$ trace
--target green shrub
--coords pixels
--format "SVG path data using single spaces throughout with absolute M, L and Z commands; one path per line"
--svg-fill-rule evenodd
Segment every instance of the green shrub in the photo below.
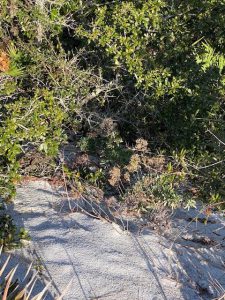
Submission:
M 131 148 L 137 138 L 145 138 L 149 144 L 149 152 L 171 155 L 185 149 L 184 162 L 189 178 L 202 185 L 206 182 L 202 188 L 206 198 L 219 199 L 216 194 L 223 195 L 223 186 L 222 163 L 224 159 L 223 135 L 224 129 L 224 102 L 225 82 L 224 71 L 225 61 L 223 27 L 225 20 L 223 12 L 225 3 L 219 0 L 189 1 L 144 0 L 138 1 L 78 1 L 77 0 L 48 2 L 11 1 L 9 6 L 5 0 L 0 3 L 0 96 L 0 195 L 9 198 L 15 195 L 14 184 L 18 177 L 18 158 L 31 148 L 55 157 L 59 145 L 67 141 L 71 134 L 81 134 L 80 146 L 81 150 L 97 153 L 102 161 L 102 165 L 124 168 L 130 160 L 132 153 Z M 104 176 L 105 169 L 91 175 L 84 172 L 84 176 L 94 183 Z M 86 135 L 87 132 L 95 132 L 96 136 L 91 138 Z
M 78 32 L 81 36 L 85 36 L 96 45 L 103 48 L 114 61 L 116 72 L 126 76 L 130 74 L 138 87 L 145 92 L 146 96 L 141 104 L 136 97 L 136 106 L 133 101 L 135 112 L 130 105 L 131 115 L 134 121 L 141 116 L 145 122 L 142 126 L 150 126 L 149 131 L 154 130 L 153 126 L 166 132 L 171 144 L 181 144 L 186 147 L 191 147 L 194 142 L 202 143 L 201 139 L 207 128 L 217 131 L 222 127 L 217 121 L 222 120 L 222 96 L 224 92 L 224 77 L 223 72 L 225 64 L 223 53 L 223 46 L 225 41 L 222 36 L 222 25 L 225 21 L 223 15 L 224 2 L 218 1 L 203 1 L 199 4 L 195 1 L 173 1 L 173 2 L 161 0 L 155 1 L 149 0 L 147 1 L 127 1 L 110 3 L 96 7 L 93 21 L 79 27 Z M 129 105 L 124 102 L 124 107 Z
M 59 1 L 53 5 L 46 1 L 42 6 L 27 2 L 13 1 L 9 7 L 8 1 L 3 1 L 0 6 L 0 23 L 2 30 L 0 36 L 0 94 L 1 100 L 0 109 L 0 195 L 8 199 L 15 195 L 14 183 L 18 178 L 18 158 L 27 151 L 34 148 L 52 156 L 56 156 L 59 145 L 66 140 L 66 132 L 76 132 L 82 125 L 89 102 L 101 103 L 104 99 L 110 83 L 105 83 L 101 76 L 97 76 L 95 70 L 81 67 L 80 60 L 82 56 L 82 51 L 74 50 L 73 54 L 65 52 L 59 39 L 63 31 L 71 26 L 72 21 L 68 15 L 69 3 Z
M 223 144 L 208 133 L 211 132 L 224 142 L 224 105 L 225 79 L 224 74 L 225 60 L 223 28 L 225 24 L 224 12 L 225 2 L 217 0 L 196 2 L 197 1 L 182 1 L 149 0 L 145 1 L 117 1 L 101 5 L 96 2 L 91 14 L 93 20 L 80 25 L 75 33 L 82 37 L 86 37 L 92 48 L 100 54 L 104 52 L 113 63 L 113 71 L 122 81 L 124 86 L 123 97 L 118 97 L 110 106 L 113 113 L 121 118 L 122 137 L 132 141 L 138 137 L 147 138 L 152 149 L 166 150 L 168 154 L 183 149 L 187 149 L 186 158 L 194 167 L 188 170 L 197 178 L 206 178 L 211 190 L 225 193 L 222 184 L 222 165 L 224 161 L 224 149 Z M 202 166 L 217 164 L 212 167 L 205 168 L 202 175 Z

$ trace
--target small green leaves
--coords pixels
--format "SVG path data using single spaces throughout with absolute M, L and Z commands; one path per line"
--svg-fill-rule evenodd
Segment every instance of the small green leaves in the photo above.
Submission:
M 215 53 L 215 51 L 211 45 L 209 43 L 205 42 L 201 44 L 204 50 L 203 53 L 200 54 L 196 56 L 196 62 L 201 65 L 203 71 L 206 72 L 208 68 L 217 67 L 220 73 L 221 74 L 225 66 L 225 57 L 223 54 Z
M 17 228 L 14 223 L 11 216 L 5 213 L 1 213 L 0 218 L 0 247 L 2 247 L 6 249 L 9 249 L 22 246 L 21 245 L 21 239 L 28 240 L 30 239 L 29 236 L 28 232 L 23 228 L 17 229 Z

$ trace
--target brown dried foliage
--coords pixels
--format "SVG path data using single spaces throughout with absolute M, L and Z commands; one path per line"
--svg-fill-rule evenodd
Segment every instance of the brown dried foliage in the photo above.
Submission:
M 138 171 L 138 170 L 140 167 L 140 162 L 141 162 L 140 158 L 138 154 L 133 154 L 131 157 L 130 161 L 126 168 L 127 168 L 127 169 L 130 173 L 134 173 L 134 172 Z
M 9 57 L 5 51 L 0 50 L 0 72 L 7 72 L 9 69 L 10 65 L 10 61 Z
M 108 182 L 109 182 L 111 186 L 118 186 L 118 185 L 120 181 L 121 172 L 120 168 L 116 167 L 113 167 L 109 172 L 109 177 Z
M 140 138 L 136 140 L 135 150 L 136 148 L 136 150 L 142 152 L 146 152 L 148 149 L 148 142 L 145 140 L 141 138 Z

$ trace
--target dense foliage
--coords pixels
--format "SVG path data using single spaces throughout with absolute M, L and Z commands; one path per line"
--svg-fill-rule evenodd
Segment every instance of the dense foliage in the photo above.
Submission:
M 123 168 L 122 173 L 126 173 L 132 158 L 131 149 L 137 139 L 143 138 L 148 142 L 150 155 L 161 154 L 170 158 L 163 172 L 182 171 L 182 179 L 186 173 L 185 181 L 198 187 L 200 198 L 220 203 L 223 195 L 224 129 L 225 57 L 225 2 L 220 0 L 206 0 L 202 1 L 188 0 L 166 0 L 112 1 L 44 0 L 32 1 L 2 0 L 0 6 L 0 193 L 6 199 L 15 195 L 14 183 L 20 171 L 19 158 L 32 148 L 52 156 L 56 155 L 60 145 L 71 139 L 71 133 L 82 136 L 77 144 L 82 150 L 90 154 L 94 152 L 102 159 L 104 166 Z M 150 194 L 167 196 L 178 201 L 173 189 L 174 180 L 168 180 L 168 176 L 161 175 L 155 177 L 157 188 L 153 185 L 150 189 Z M 79 171 L 79 175 L 95 183 L 103 180 L 108 169 L 100 168 L 94 175 L 87 174 L 87 170 Z M 142 154 L 137 150 L 136 157 L 140 155 L 140 165 L 144 166 Z M 135 182 L 133 188 L 140 186 Z
M 86 36 L 96 46 L 102 47 L 114 61 L 115 67 L 115 72 L 125 77 L 125 81 L 129 75 L 144 96 L 141 103 L 138 98 L 135 105 L 133 101 L 128 110 L 131 117 L 136 119 L 140 117 L 143 121 L 143 130 L 147 129 L 145 135 L 149 138 L 153 130 L 158 135 L 159 131 L 164 134 L 170 145 L 182 146 L 186 148 L 193 148 L 193 143 L 197 143 L 196 148 L 204 147 L 205 132 L 209 129 L 220 135 L 222 131 L 223 121 L 222 117 L 224 98 L 224 65 L 225 67 L 223 30 L 224 18 L 224 8 L 223 1 L 195 1 L 161 1 L 120 1 L 97 8 L 93 21 L 87 25 L 79 27 L 82 36 Z M 134 115 L 130 114 L 133 105 Z

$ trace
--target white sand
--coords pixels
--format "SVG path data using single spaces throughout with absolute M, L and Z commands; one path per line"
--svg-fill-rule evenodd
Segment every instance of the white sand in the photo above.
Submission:
M 43 181 L 37 181 L 18 187 L 17 195 L 13 214 L 17 224 L 28 229 L 32 239 L 29 247 L 20 251 L 27 261 L 41 259 L 44 269 L 42 279 L 52 279 L 52 295 L 62 291 L 72 278 L 72 284 L 64 299 L 73 300 L 73 299 L 132 300 L 191 299 L 212 299 L 221 294 L 225 284 L 224 268 L 225 258 L 223 241 L 225 237 L 224 223 L 208 224 L 214 228 L 207 227 L 207 233 L 217 230 L 216 235 L 209 238 L 216 239 L 217 244 L 202 245 L 197 239 L 193 240 L 193 232 L 197 235 L 206 229 L 203 224 L 191 224 L 191 233 L 186 229 L 188 222 L 186 213 L 178 211 L 171 236 L 167 238 L 157 235 L 154 231 L 144 230 L 141 235 L 125 232 L 116 228 L 110 223 L 95 219 L 81 213 L 59 212 L 63 200 L 51 188 L 49 184 Z M 177 239 L 177 243 L 173 244 L 173 239 L 182 229 L 183 233 Z M 46 299 L 53 299 L 49 293 Z M 214 287 L 216 281 L 220 287 Z

